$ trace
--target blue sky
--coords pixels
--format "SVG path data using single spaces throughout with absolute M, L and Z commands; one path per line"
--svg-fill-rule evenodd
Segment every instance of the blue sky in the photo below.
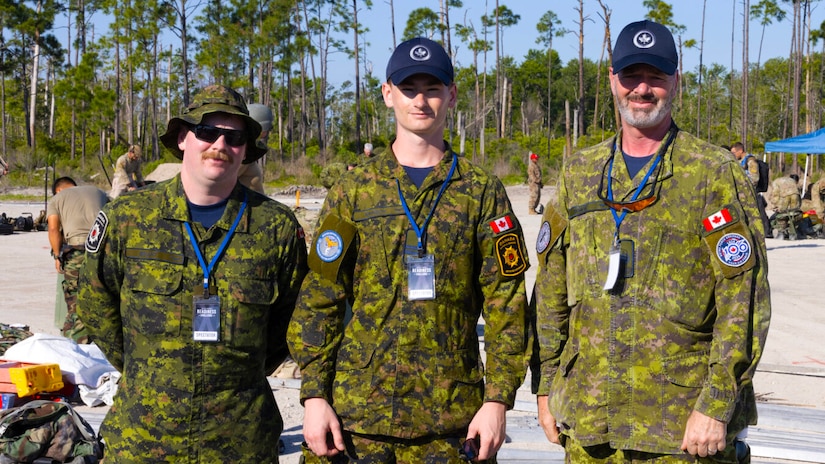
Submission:
M 718 62 L 726 68 L 731 68 L 731 45 L 733 41 L 733 68 L 740 71 L 742 59 L 742 0 L 706 0 L 703 66 Z M 578 0 L 498 0 L 522 18 L 517 25 L 504 30 L 503 43 L 506 53 L 520 63 L 529 48 L 538 49 L 536 23 L 546 11 L 552 10 L 562 22 L 562 27 L 578 31 Z M 374 0 L 372 9 L 359 12 L 359 20 L 369 28 L 367 58 L 373 65 L 375 75 L 383 80 L 386 63 L 391 53 L 392 39 L 390 24 L 390 8 L 387 0 Z M 770 57 L 787 56 L 790 49 L 792 14 L 790 6 L 779 1 L 788 14 L 782 22 L 768 26 L 762 48 L 761 63 Z M 604 23 L 600 15 L 602 10 L 596 0 L 584 0 L 584 6 L 586 19 L 584 28 L 585 42 L 585 57 L 596 61 L 601 57 Z M 688 28 L 682 40 L 693 39 L 701 40 L 703 0 L 671 0 L 674 21 Z M 612 10 L 610 21 L 613 43 L 624 25 L 642 19 L 647 11 L 641 0 L 603 0 Z M 424 6 L 438 12 L 439 0 L 394 0 L 396 36 L 402 36 L 408 14 L 416 8 Z M 466 15 L 479 28 L 480 18 L 485 12 L 485 3 L 489 12 L 495 7 L 495 0 L 465 0 L 460 10 L 451 10 L 451 22 L 463 21 Z M 563 63 L 578 57 L 578 37 L 574 34 L 553 38 L 553 48 L 559 53 Z M 752 63 L 757 61 L 762 25 L 752 19 L 750 25 L 751 40 L 749 58 Z M 330 75 L 338 77 L 341 81 L 354 78 L 351 64 L 332 63 Z M 684 71 L 695 71 L 699 64 L 699 52 L 698 48 L 684 50 Z M 825 3 L 813 2 L 812 26 L 816 29 L 825 18 Z M 457 56 L 458 66 L 472 65 L 472 56 L 468 50 L 459 48 Z M 493 52 L 488 57 L 488 68 L 494 62 L 495 56 Z M 736 22 L 733 39 L 731 33 L 735 13 Z M 816 46 L 821 51 L 822 41 Z M 759 0 L 750 0 L 751 6 Z

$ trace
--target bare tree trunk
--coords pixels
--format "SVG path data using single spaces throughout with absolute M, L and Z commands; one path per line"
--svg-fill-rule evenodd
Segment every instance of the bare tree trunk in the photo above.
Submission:
M 361 147 L 361 121 L 360 88 L 360 60 L 359 35 L 359 26 L 357 14 L 357 0 L 353 0 L 353 24 L 354 38 L 355 60 L 355 91 L 356 123 L 356 143 L 359 148 Z
M 749 15 L 750 9 L 749 0 L 743 0 L 743 44 L 742 51 L 741 106 L 741 128 L 740 136 L 743 143 L 747 146 L 749 119 L 748 117 L 749 109 Z
M 706 7 L 707 1 L 703 0 L 703 4 L 701 30 L 699 56 L 699 67 L 698 84 L 696 108 L 697 112 L 696 129 L 696 133 L 697 137 L 700 137 L 701 131 L 701 101 L 703 86 L 702 79 L 704 70 L 703 69 L 703 59 L 704 37 L 706 14 Z
M 394 2 L 393 0 L 389 0 L 390 9 L 391 15 L 391 19 L 392 37 L 392 41 L 393 51 L 396 47 L 397 42 L 396 33 L 394 15 Z
M 585 133 L 584 116 L 585 91 L 584 86 L 584 27 L 584 11 L 583 0 L 579 0 L 579 5 L 578 9 L 579 15 L 579 77 L 579 91 L 577 108 L 578 114 L 578 120 L 576 125 L 577 129 L 577 135 Z

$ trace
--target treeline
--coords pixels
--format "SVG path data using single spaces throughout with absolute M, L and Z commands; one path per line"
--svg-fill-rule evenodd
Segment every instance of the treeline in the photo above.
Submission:
M 14 174 L 35 183 L 34 174 L 47 165 L 89 179 L 109 168 L 129 144 L 140 144 L 149 164 L 174 160 L 157 141 L 170 117 L 179 113 L 196 90 L 213 82 L 233 86 L 251 101 L 272 106 L 275 120 L 266 167 L 267 181 L 313 183 L 326 162 L 356 160 L 364 142 L 372 142 L 380 153 L 395 127 L 378 91 L 384 74 L 366 64 L 364 43 L 389 39 L 375 36 L 357 19 L 373 6 L 371 0 L 31 0 L 0 3 L 0 109 L 2 113 L 2 155 Z M 608 81 L 611 48 L 606 45 L 598 62 L 581 57 L 562 64 L 552 42 L 565 34 L 583 36 L 586 18 L 597 13 L 607 37 L 615 38 L 622 25 L 609 26 L 611 5 L 624 6 L 619 0 L 569 0 L 556 8 L 576 8 L 580 21 L 564 26 L 553 11 L 544 12 L 534 20 L 519 17 L 500 1 L 489 0 L 491 11 L 473 18 L 460 0 L 428 0 L 411 13 L 400 36 L 391 38 L 393 44 L 414 36 L 430 36 L 450 49 L 472 50 L 472 65 L 457 68 L 458 104 L 450 117 L 448 138 L 455 149 L 483 164 L 509 183 L 525 179 L 527 152 L 537 152 L 546 168 L 555 169 L 566 152 L 609 138 L 618 125 Z M 681 88 L 674 104 L 675 119 L 681 128 L 720 145 L 742 140 L 750 151 L 759 153 L 765 142 L 814 130 L 822 126 L 825 66 L 824 24 L 817 29 L 810 26 L 811 1 L 763 0 L 752 6 L 744 0 L 743 37 L 758 37 L 772 21 L 794 21 L 788 56 L 760 62 L 743 55 L 739 73 L 717 63 L 682 70 Z M 672 28 L 681 53 L 702 53 L 698 31 L 688 31 L 674 20 L 669 3 L 656 0 L 642 0 L 648 17 Z M 498 38 L 528 27 L 539 32 L 536 47 L 520 58 L 509 55 Z M 346 57 L 352 65 L 354 80 L 332 85 L 330 59 Z M 773 166 L 775 173 L 798 168 L 799 157 L 787 156 Z M 92 26 L 101 17 L 112 18 L 106 31 L 95 31 Z M 69 28 L 55 28 L 57 19 L 64 19 Z

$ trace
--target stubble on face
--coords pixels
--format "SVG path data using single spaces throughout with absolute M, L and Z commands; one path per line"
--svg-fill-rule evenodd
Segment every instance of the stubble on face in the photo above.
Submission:
M 672 106 L 673 94 L 669 92 L 666 98 L 659 98 L 652 92 L 644 94 L 629 93 L 626 97 L 617 99 L 620 114 L 627 123 L 634 127 L 642 129 L 654 127 L 660 124 L 671 114 Z M 632 107 L 631 103 L 653 103 L 655 106 L 648 108 L 642 108 Z

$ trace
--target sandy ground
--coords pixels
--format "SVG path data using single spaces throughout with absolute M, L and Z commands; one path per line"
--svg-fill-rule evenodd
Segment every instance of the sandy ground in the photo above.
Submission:
M 822 286 L 821 263 L 825 262 L 825 240 L 783 241 L 768 239 L 769 275 L 773 313 L 767 349 L 755 378 L 755 387 L 760 400 L 771 403 L 819 409 L 825 409 L 825 344 L 821 342 L 825 321 L 820 284 Z M 0 322 L 27 324 L 35 332 L 60 334 L 53 324 L 57 275 L 49 252 L 47 232 L 16 232 L 12 235 L 0 236 Z M 280 461 L 287 464 L 297 463 L 301 438 L 302 409 L 298 403 L 298 381 L 284 381 L 273 379 L 274 390 L 285 421 L 284 439 L 288 450 Z M 508 414 L 508 421 L 522 431 L 531 432 L 505 444 L 503 449 L 556 450 L 544 438 L 535 420 L 535 400 L 525 385 L 519 393 L 519 405 Z M 515 212 L 524 229 L 533 267 L 527 272 L 527 289 L 531 291 L 535 278 L 535 241 L 542 217 L 527 214 L 528 193 L 525 185 L 508 188 Z M 40 210 L 45 208 L 42 201 L 29 203 L 0 203 L 0 212 L 14 217 L 29 211 L 36 217 Z M 303 196 L 299 206 L 312 210 L 319 209 L 324 199 Z M 296 196 L 278 196 L 279 200 L 290 206 L 296 206 Z M 551 188 L 545 187 L 542 202 L 548 198 Z M 89 408 L 101 413 L 106 408 Z

